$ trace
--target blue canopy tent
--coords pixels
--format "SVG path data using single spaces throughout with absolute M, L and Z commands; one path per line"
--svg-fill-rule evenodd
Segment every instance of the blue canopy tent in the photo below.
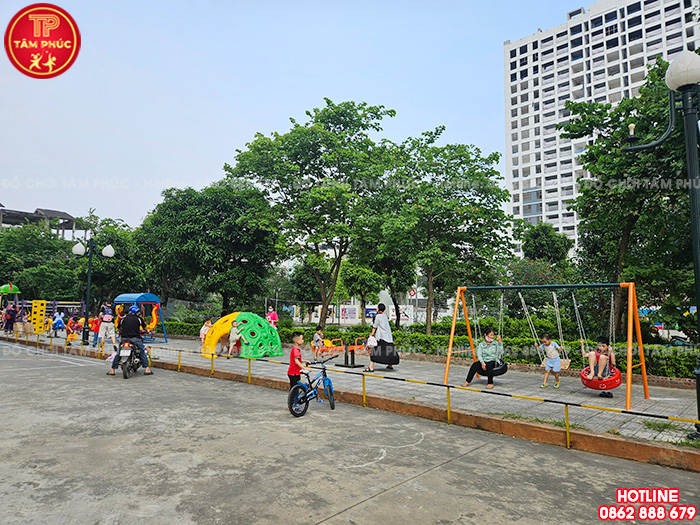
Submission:
M 139 306 L 146 304 L 149 304 L 153 306 L 160 305 L 160 301 L 159 297 L 151 293 L 128 293 L 126 294 L 122 294 L 116 297 L 114 301 L 115 306 L 118 304 L 135 304 Z M 165 341 L 167 344 L 167 335 L 163 316 L 162 309 L 158 308 L 158 312 L 163 328 L 163 332 Z M 143 340 L 153 340 L 156 338 L 154 337 L 150 339 L 146 338 Z

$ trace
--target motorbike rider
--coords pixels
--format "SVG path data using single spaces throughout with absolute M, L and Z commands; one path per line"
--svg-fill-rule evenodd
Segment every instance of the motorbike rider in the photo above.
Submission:
M 138 315 L 139 311 L 139 307 L 133 304 L 129 309 L 129 313 L 119 324 L 120 341 L 123 342 L 127 341 L 134 345 L 139 349 L 142 366 L 145 366 L 145 375 L 152 375 L 153 373 L 148 365 L 149 363 L 148 357 L 141 335 L 141 330 L 146 330 L 146 325 L 143 319 Z M 111 370 L 106 375 L 115 375 L 115 370 L 118 368 L 120 359 L 118 353 L 114 357 Z

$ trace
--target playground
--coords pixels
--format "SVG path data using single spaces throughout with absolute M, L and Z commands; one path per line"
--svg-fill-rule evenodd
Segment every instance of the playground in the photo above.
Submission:
M 680 504 L 699 505 L 698 474 L 515 439 L 505 436 L 342 403 L 332 412 L 322 403 L 311 407 L 306 417 L 296 420 L 286 410 L 284 391 L 157 369 L 153 378 L 105 379 L 103 362 L 74 355 L 55 355 L 6 343 L 0 364 L 3 458 L 0 462 L 0 521 L 10 524 L 45 521 L 47 515 L 56 523 L 212 523 L 280 523 L 292 520 L 307 523 L 554 523 L 590 523 L 597 520 L 599 505 L 614 505 L 616 488 L 647 485 L 680 488 Z M 217 366 L 245 365 L 244 360 L 217 361 Z

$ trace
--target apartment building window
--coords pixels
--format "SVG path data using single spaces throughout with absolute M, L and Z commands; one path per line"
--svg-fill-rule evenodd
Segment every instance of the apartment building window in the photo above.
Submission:
M 516 133 L 512 133 L 511 138 L 512 141 L 516 141 L 518 140 L 518 136 L 517 131 Z
M 515 108 L 511 110 L 511 117 L 517 117 L 518 112 L 517 108 Z
M 511 70 L 515 70 L 517 67 L 517 62 L 511 62 L 510 64 L 510 68 Z
M 583 25 L 579 24 L 575 26 L 573 26 L 570 30 L 570 34 L 573 35 L 578 34 L 582 32 L 582 26 Z
M 520 53 L 521 55 L 527 53 L 527 45 L 524 45 L 520 47 Z
M 520 79 L 522 80 L 528 77 L 528 72 L 526 68 L 525 70 L 521 71 L 520 74 Z
M 516 58 L 517 53 L 515 49 L 514 49 L 510 51 L 510 58 Z
M 614 34 L 618 32 L 618 28 L 617 24 L 615 24 L 605 28 L 605 32 L 606 36 L 608 36 Z
M 535 50 L 533 49 L 538 49 L 538 42 L 536 41 L 535 40 L 532 44 L 532 49 Z
M 518 101 L 518 98 L 516 97 L 512 97 L 511 100 L 511 105 L 516 105 Z
M 641 25 L 642 21 L 642 19 L 641 15 L 639 15 L 628 20 L 627 25 L 628 29 Z
M 533 53 L 532 58 L 533 62 L 539 61 L 538 60 L 538 55 L 539 57 L 538 53 Z
M 628 16 L 633 13 L 641 11 L 641 3 L 639 2 L 635 2 L 637 3 L 632 4 L 627 7 L 627 12 Z
M 619 43 L 619 39 L 617 37 L 606 41 L 606 48 L 609 49 L 613 48 L 618 47 Z
M 513 154 L 517 154 L 518 152 L 518 145 L 513 145 L 512 148 L 512 152 Z
M 527 57 L 524 57 L 520 59 L 520 63 L 519 64 L 521 67 L 527 65 L 528 62 Z
M 510 79 L 511 82 L 516 82 L 517 80 L 517 73 L 512 73 Z
M 533 69 L 533 74 L 538 74 L 539 70 L 539 68 L 536 64 L 534 67 L 533 65 L 532 71 Z
M 642 29 L 640 29 L 635 31 L 628 34 L 628 42 L 632 42 L 642 38 L 643 34 Z M 643 65 L 643 60 L 642 63 Z
M 602 17 L 597 17 L 591 20 L 591 26 L 592 28 L 596 28 L 601 26 L 603 25 L 603 21 Z
M 582 37 L 578 37 L 572 40 L 571 41 L 571 48 L 574 48 L 582 45 L 583 44 L 583 40 Z
M 521 137 L 522 139 L 526 139 L 529 138 L 529 130 L 523 130 L 521 133 Z M 515 138 L 514 140 L 516 140 Z M 517 139 L 517 136 L 516 137 Z
M 513 193 L 513 202 L 515 203 L 519 203 L 520 201 L 520 195 L 519 193 L 515 193 L 514 195 Z
M 519 215 L 520 213 L 520 207 L 518 206 L 514 206 L 513 209 L 513 214 L 515 215 Z
M 513 178 L 518 178 L 519 176 L 519 170 L 517 169 L 513 169 L 512 172 Z
M 522 145 L 522 151 L 529 151 L 530 149 L 530 143 L 528 142 L 524 142 Z

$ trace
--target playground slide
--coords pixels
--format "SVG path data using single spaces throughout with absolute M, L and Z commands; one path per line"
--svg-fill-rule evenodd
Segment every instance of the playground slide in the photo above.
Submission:
M 157 304 L 153 306 L 152 313 L 152 319 L 150 323 L 146 327 L 148 332 L 153 332 L 158 322 L 158 317 L 160 306 L 161 305 Z
M 236 319 L 240 312 L 234 312 L 216 321 L 209 330 L 205 338 L 203 346 L 201 350 L 202 357 L 211 358 L 212 354 L 216 357 L 216 348 L 220 338 L 229 333 L 231 328 L 231 322 Z

